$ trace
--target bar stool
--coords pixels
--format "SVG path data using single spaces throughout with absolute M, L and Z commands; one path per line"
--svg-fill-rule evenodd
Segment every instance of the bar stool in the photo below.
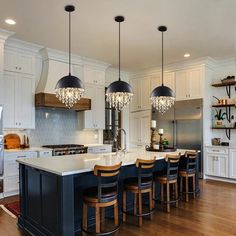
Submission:
M 118 182 L 121 165 L 122 163 L 112 166 L 103 166 L 95 165 L 94 170 L 94 174 L 98 179 L 98 186 L 86 189 L 83 195 L 83 218 L 82 227 L 83 235 L 90 234 L 101 235 L 105 235 L 109 234 L 114 233 L 119 229 L 118 204 Z M 100 223 L 101 223 L 100 216 L 100 208 L 102 211 L 102 224 L 105 220 L 105 208 L 110 206 L 114 206 L 114 219 L 115 227 L 111 231 L 107 232 L 101 232 Z M 92 232 L 87 230 L 88 207 L 94 207 L 95 209 L 96 232 Z
M 133 215 L 137 217 L 138 217 L 138 222 L 139 226 L 142 226 L 142 217 L 150 215 L 150 219 L 152 219 L 153 205 L 152 195 L 153 179 L 153 171 L 155 164 L 155 159 L 148 160 L 138 159 L 136 161 L 136 166 L 138 169 L 138 177 L 129 178 L 124 181 L 123 200 L 123 222 L 126 222 L 126 215 Z M 130 192 L 134 194 L 134 212 L 132 213 L 126 211 L 126 202 L 127 192 Z M 143 203 L 142 201 L 142 197 L 144 193 L 148 193 L 149 195 L 149 211 L 145 213 L 143 213 L 142 207 Z M 138 197 L 138 215 L 137 212 L 137 195 Z
M 178 168 L 179 164 L 180 154 L 175 155 L 171 155 L 167 154 L 165 160 L 166 158 L 167 165 L 167 169 L 165 173 L 158 173 L 158 172 L 154 174 L 154 181 L 155 181 L 153 189 L 153 198 L 156 202 L 155 195 L 155 183 L 160 183 L 160 187 L 161 202 L 164 202 L 164 185 L 166 185 L 166 200 L 165 202 L 167 206 L 167 211 L 169 214 L 170 210 L 170 204 L 175 203 L 177 208 L 178 206 L 178 200 L 179 202 L 178 195 Z M 174 194 L 173 198 L 175 199 L 171 200 L 170 199 L 170 188 L 172 184 L 173 186 Z
M 196 187 L 195 183 L 196 175 L 196 171 L 197 159 L 198 155 L 197 151 L 191 152 L 193 151 L 187 151 L 184 156 L 186 162 L 185 167 L 184 167 L 179 170 L 180 184 L 180 193 L 181 195 L 185 194 L 185 201 L 188 202 L 189 200 L 189 194 L 193 194 L 194 199 L 196 195 Z M 192 183 L 193 187 L 192 191 L 189 191 L 189 178 L 192 178 Z M 185 192 L 183 192 L 183 178 L 185 178 Z

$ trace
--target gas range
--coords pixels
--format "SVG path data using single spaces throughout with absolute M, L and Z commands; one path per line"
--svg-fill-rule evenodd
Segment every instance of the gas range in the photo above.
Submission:
M 54 156 L 69 155 L 78 154 L 87 153 L 87 149 L 89 148 L 83 145 L 71 144 L 67 144 L 63 145 L 45 145 L 41 147 L 48 148 L 52 149 L 52 155 Z

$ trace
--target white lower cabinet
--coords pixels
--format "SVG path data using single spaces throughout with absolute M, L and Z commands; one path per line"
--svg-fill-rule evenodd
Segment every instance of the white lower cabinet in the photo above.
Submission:
M 4 155 L 4 185 L 3 189 L 4 195 L 5 197 L 17 194 L 19 190 L 19 164 L 15 161 L 19 158 L 30 158 L 37 157 L 38 155 L 36 151 L 34 152 L 31 151 L 27 152 L 21 151 L 23 152 L 5 152 Z
M 132 146 L 141 146 L 145 144 L 149 144 L 150 142 L 150 125 L 151 115 L 151 111 L 144 111 L 140 112 L 130 113 L 130 141 Z
M 229 156 L 229 177 L 233 179 L 236 179 L 236 149 L 230 149 Z

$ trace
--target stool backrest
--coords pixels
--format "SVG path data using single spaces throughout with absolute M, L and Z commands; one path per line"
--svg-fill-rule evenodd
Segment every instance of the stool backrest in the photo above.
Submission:
M 178 170 L 179 164 L 180 154 L 174 154 L 176 155 L 168 154 L 166 155 L 167 167 L 167 179 L 169 180 L 173 179 L 177 179 L 178 177 Z
M 103 202 L 101 201 L 106 198 L 105 194 L 103 194 L 107 191 L 105 190 L 111 188 L 115 190 L 114 193 L 114 194 L 118 194 L 118 183 L 121 165 L 122 163 L 121 161 L 119 164 L 111 166 L 107 166 L 95 165 L 94 170 L 94 175 L 98 177 L 98 198 L 99 202 Z
M 154 159 L 149 160 L 141 159 L 137 159 L 136 162 L 136 166 L 138 169 L 138 186 L 140 189 L 144 181 L 147 183 L 148 182 L 152 183 L 153 179 L 153 168 L 154 170 L 156 160 Z
M 186 169 L 187 173 L 191 171 L 191 170 L 195 170 L 196 168 L 197 162 L 198 152 L 196 151 L 186 151 L 185 153 L 185 157 L 187 161 L 186 162 Z

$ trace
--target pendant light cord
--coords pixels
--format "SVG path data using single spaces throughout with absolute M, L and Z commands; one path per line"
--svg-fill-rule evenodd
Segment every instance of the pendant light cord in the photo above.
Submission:
M 164 78 L 164 55 L 163 50 L 164 52 L 163 47 L 164 49 L 163 40 L 163 31 L 162 33 L 162 86 L 164 86 L 163 80 Z
M 69 12 L 69 75 L 71 75 L 71 12 Z
M 120 21 L 119 23 L 119 82 L 121 80 L 120 77 L 120 72 L 121 64 L 121 60 L 120 57 L 121 59 L 121 55 L 120 42 Z

